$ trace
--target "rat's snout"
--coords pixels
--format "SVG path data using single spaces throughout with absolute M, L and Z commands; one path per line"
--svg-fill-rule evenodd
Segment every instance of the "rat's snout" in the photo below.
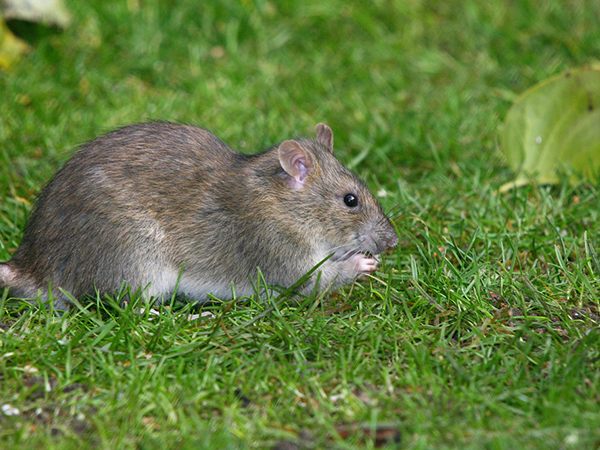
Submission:
M 397 233 L 395 229 L 391 223 L 386 221 L 385 225 L 384 230 L 381 230 L 379 234 L 380 240 L 377 244 L 378 247 L 380 247 L 380 253 L 390 248 L 397 246 L 399 242 L 399 238 Z
M 386 248 L 385 247 L 386 250 L 393 247 L 397 246 L 399 242 L 399 238 L 397 233 L 395 229 L 390 224 L 390 231 L 388 235 L 384 238 L 384 244 Z
M 369 224 L 365 229 L 365 234 L 369 239 L 368 240 L 374 248 L 368 249 L 371 254 L 380 254 L 390 248 L 394 247 L 398 244 L 399 240 L 396 230 L 388 219 L 384 217 L 384 220 Z

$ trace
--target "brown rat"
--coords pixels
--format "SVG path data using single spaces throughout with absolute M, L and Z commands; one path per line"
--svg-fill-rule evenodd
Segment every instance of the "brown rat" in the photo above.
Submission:
M 41 192 L 19 247 L 9 262 L 0 265 L 0 286 L 8 286 L 15 297 L 48 299 L 49 282 L 57 309 L 68 307 L 68 299 L 58 287 L 78 298 L 96 291 L 114 293 L 126 282 L 132 288 L 145 288 L 145 294 L 160 301 L 172 295 L 179 279 L 178 292 L 195 301 L 206 301 L 208 293 L 222 299 L 232 299 L 232 283 L 238 298 L 254 294 L 251 277 L 255 278 L 259 267 L 267 284 L 289 287 L 328 256 L 333 255 L 320 266 L 319 290 L 348 284 L 358 276 L 373 272 L 377 266 L 379 254 L 398 243 L 397 233 L 366 185 L 339 162 L 333 154 L 333 133 L 327 125 L 317 124 L 317 139 L 288 140 L 260 154 L 248 155 L 233 151 L 209 131 L 191 126 L 158 122 L 127 126 L 83 145 Z M 317 273 L 298 290 L 304 295 L 313 291 Z

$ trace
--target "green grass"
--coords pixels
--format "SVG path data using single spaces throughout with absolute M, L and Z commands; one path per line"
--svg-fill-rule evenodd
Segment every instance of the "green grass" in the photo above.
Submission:
M 127 123 L 155 119 L 180 121 L 206 126 L 239 151 L 253 152 L 297 134 L 312 136 L 317 122 L 333 127 L 339 159 L 363 176 L 387 210 L 399 206 L 403 212 L 396 222 L 402 241 L 374 276 L 336 294 L 293 307 L 279 300 L 210 306 L 213 316 L 187 321 L 188 308 L 163 309 L 161 316 L 136 313 L 130 306 L 87 304 L 63 315 L 0 295 L 0 404 L 18 408 L 18 415 L 0 414 L 0 448 L 269 448 L 282 441 L 300 448 L 374 448 L 368 432 L 387 426 L 402 433 L 401 448 L 578 449 L 600 447 L 600 247 L 598 187 L 585 182 L 572 186 L 529 187 L 501 195 L 496 189 L 511 178 L 496 145 L 499 127 L 515 96 L 537 82 L 569 68 L 597 63 L 600 52 L 600 5 L 597 1 L 519 0 L 508 2 L 381 1 L 365 2 L 318 0 L 273 2 L 225 0 L 221 2 L 97 1 L 69 3 L 75 20 L 67 31 L 41 30 L 32 40 L 34 49 L 11 73 L 0 73 L 0 260 L 7 259 L 18 244 L 34 196 L 79 143 Z

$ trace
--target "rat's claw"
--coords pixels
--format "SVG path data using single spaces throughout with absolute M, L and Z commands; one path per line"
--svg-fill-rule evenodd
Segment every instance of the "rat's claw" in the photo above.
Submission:
M 358 275 L 362 275 L 369 274 L 373 272 L 377 269 L 378 261 L 376 258 L 367 256 L 359 253 L 354 255 L 348 260 L 348 264 L 351 265 L 352 270 Z

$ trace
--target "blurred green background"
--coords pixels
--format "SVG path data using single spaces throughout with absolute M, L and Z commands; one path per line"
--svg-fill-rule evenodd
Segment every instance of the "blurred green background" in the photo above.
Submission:
M 570 68 L 598 64 L 600 49 L 600 3 L 596 0 L 517 0 L 495 1 L 390 0 L 222 1 L 67 1 L 73 20 L 66 30 L 10 24 L 33 48 L 10 72 L 0 72 L 0 260 L 6 260 L 17 245 L 35 195 L 80 143 L 131 122 L 154 120 L 180 121 L 209 128 L 233 148 L 252 153 L 296 135 L 313 136 L 318 121 L 332 126 L 339 159 L 363 176 L 386 209 L 399 207 L 404 214 L 396 221 L 402 243 L 376 276 L 326 301 L 322 317 L 288 308 L 236 329 L 261 312 L 262 305 L 234 305 L 222 324 L 233 335 L 218 332 L 205 344 L 201 325 L 174 318 L 142 324 L 131 312 L 115 319 L 77 315 L 57 320 L 23 307 L 5 312 L 0 335 L 0 356 L 1 400 L 22 409 L 24 416 L 0 419 L 0 438 L 20 448 L 81 448 L 168 448 L 178 441 L 184 447 L 269 448 L 280 437 L 301 436 L 300 430 L 308 428 L 316 447 L 374 448 L 375 442 L 358 435 L 346 442 L 335 435 L 338 424 L 393 422 L 403 433 L 403 448 L 599 448 L 599 341 L 597 327 L 600 286 L 598 257 L 598 190 L 584 181 L 571 187 L 565 180 L 553 189 L 532 186 L 499 196 L 497 188 L 512 178 L 498 150 L 498 129 L 516 96 L 537 82 Z M 49 392 L 31 400 L 26 366 L 33 364 L 44 378 L 66 387 L 82 382 L 83 394 Z M 33 410 L 56 407 L 48 423 L 36 421 Z M 238 388 L 254 402 L 249 408 L 239 405 Z M 85 427 L 80 433 L 72 422 L 83 410 Z M 74 342 L 70 348 L 56 342 L 60 339 Z
M 507 1 L 503 2 L 381 1 L 368 2 L 326 1 L 231 1 L 213 2 L 131 1 L 71 2 L 74 24 L 61 34 L 43 30 L 33 37 L 34 50 L 14 71 L 0 76 L 0 141 L 5 160 L 22 157 L 21 169 L 38 182 L 45 181 L 74 146 L 99 134 L 131 122 L 157 119 L 190 122 L 209 128 L 237 149 L 252 152 L 295 134 L 312 135 L 315 123 L 323 120 L 333 128 L 342 158 L 347 162 L 360 155 L 360 169 L 376 173 L 381 182 L 394 186 L 398 174 L 413 180 L 426 175 L 438 164 L 447 170 L 453 162 L 465 164 L 486 160 L 494 166 L 497 128 L 515 95 L 546 77 L 575 66 L 594 63 L 600 49 L 598 4 L 593 1 Z M 29 160 L 43 158 L 42 168 Z M 3 171 L 3 176 L 18 184 L 18 180 Z

